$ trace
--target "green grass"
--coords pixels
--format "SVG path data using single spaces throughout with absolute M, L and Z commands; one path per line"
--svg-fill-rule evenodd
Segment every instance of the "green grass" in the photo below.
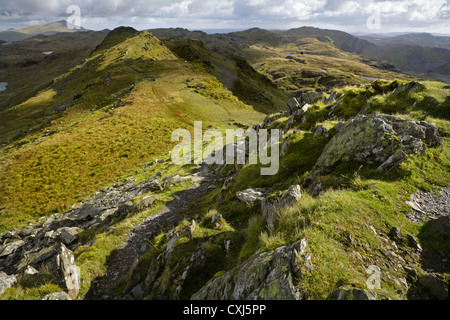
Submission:
M 376 170 L 376 166 L 364 165 L 354 162 L 342 162 L 329 174 L 321 178 L 325 191 L 319 198 L 312 198 L 304 189 L 301 200 L 297 204 L 279 211 L 273 231 L 267 229 L 258 205 L 250 207 L 236 199 L 236 192 L 247 188 L 268 187 L 275 192 L 285 190 L 292 184 L 301 184 L 312 169 L 326 144 L 336 132 L 332 129 L 337 122 L 329 119 L 329 106 L 321 102 L 308 111 L 308 122 L 297 123 L 287 135 L 290 140 L 286 154 L 281 160 L 279 174 L 269 177 L 261 177 L 258 165 L 247 165 L 234 176 L 235 180 L 224 193 L 224 202 L 215 203 L 218 193 L 217 189 L 198 203 L 194 213 L 220 212 L 241 240 L 234 245 L 235 255 L 228 259 L 226 268 L 215 265 L 208 272 L 209 277 L 221 275 L 246 259 L 258 250 L 269 251 L 305 238 L 308 242 L 307 253 L 311 254 L 314 269 L 310 270 L 300 263 L 302 274 L 297 283 L 308 299 L 327 299 L 334 290 L 344 285 L 367 290 L 366 280 L 369 276 L 365 269 L 374 264 L 381 268 L 381 289 L 376 292 L 392 299 L 405 299 L 408 294 L 407 290 L 391 279 L 408 277 L 402 268 L 393 269 L 385 255 L 392 248 L 385 242 L 391 227 L 399 227 L 404 237 L 411 234 L 424 246 L 448 252 L 448 246 L 420 225 L 410 221 L 406 215 L 412 210 L 405 203 L 415 191 L 437 191 L 442 187 L 449 187 L 450 160 L 449 121 L 430 117 L 426 120 L 435 122 L 445 139 L 444 146 L 437 148 L 429 148 L 424 156 L 413 156 L 393 172 L 381 173 Z M 363 96 L 384 98 L 384 92 L 390 92 L 391 82 L 386 82 L 383 89 L 360 87 L 339 90 L 338 98 L 344 98 L 341 108 L 351 117 L 358 113 Z M 426 88 L 423 94 L 435 96 L 438 101 L 443 102 L 443 84 L 425 83 Z M 330 131 L 330 138 L 321 137 L 313 138 L 313 131 L 319 125 L 325 125 Z M 423 272 L 420 268 L 420 262 L 412 254 L 402 254 L 405 263 Z M 204 237 L 197 238 L 189 252 L 211 241 L 210 234 L 204 232 Z M 405 240 L 397 243 L 399 252 L 412 252 Z M 273 127 L 283 127 L 287 119 L 280 117 Z M 411 115 L 397 114 L 402 118 L 411 118 Z M 395 113 L 400 109 L 387 110 Z M 200 270 L 196 275 L 202 279 Z M 431 109 L 424 109 L 425 114 Z M 179 255 L 178 260 L 185 256 Z
M 28 300 L 32 301 L 41 300 L 48 294 L 58 292 L 62 292 L 61 288 L 54 284 L 45 284 L 34 288 L 30 288 L 14 287 L 7 289 L 1 296 L 1 300 Z
M 167 46 L 180 58 L 189 61 L 197 63 L 209 73 L 213 75 L 226 86 L 225 87 L 231 91 L 233 95 L 243 102 L 254 107 L 257 111 L 265 113 L 275 112 L 284 109 L 286 103 L 289 98 L 288 95 L 274 85 L 268 78 L 254 70 L 252 66 L 243 58 L 233 53 L 229 53 L 222 55 L 209 49 L 204 43 L 199 40 L 183 38 L 179 39 L 169 38 L 163 38 L 163 42 Z M 205 89 L 201 87 L 197 89 L 201 91 Z
M 18 275 L 17 282 L 11 287 L 6 290 L 1 296 L 1 300 L 41 300 L 45 295 L 56 292 L 61 292 L 63 291 L 59 285 L 55 284 L 53 275 L 49 272 L 45 270 L 35 275 L 31 276 Z
M 51 85 L 53 80 L 78 65 L 88 58 L 93 50 L 100 44 L 107 34 L 107 31 L 94 32 L 64 33 L 53 35 L 43 36 L 39 36 L 2 47 L 0 55 L 0 77 L 3 81 L 8 82 L 8 89 L 0 93 L 0 113 L 35 96 L 40 91 Z M 42 52 L 53 51 L 51 55 L 46 56 Z M 2 113 L 1 118 L 5 117 Z
M 439 118 L 450 119 L 450 114 L 448 110 L 450 106 L 450 102 L 447 98 L 450 93 L 450 89 L 444 89 L 445 84 L 437 82 L 422 82 L 426 87 L 426 89 L 422 91 L 417 91 L 410 93 L 404 91 L 397 94 L 392 94 L 392 93 L 382 97 L 378 97 L 371 102 L 371 109 L 378 110 L 385 113 L 396 114 L 394 113 L 412 114 L 416 117 L 421 118 L 428 116 Z
M 254 74 L 251 66 L 239 58 L 215 56 L 200 43 L 166 40 L 168 48 L 147 32 L 137 34 L 132 29 L 120 29 L 109 37 L 87 61 L 57 78 L 54 83 L 38 94 L 17 104 L 5 113 L 5 125 L 0 131 L 1 139 L 10 139 L 10 143 L 0 149 L 0 232 L 25 224 L 32 219 L 63 211 L 100 188 L 132 175 L 138 182 L 150 178 L 160 171 L 165 175 L 190 173 L 195 166 L 179 167 L 167 162 L 146 170 L 143 165 L 155 159 L 167 159 L 172 146 L 171 133 L 179 127 L 192 131 L 193 121 L 203 120 L 203 129 L 214 127 L 221 129 L 251 126 L 262 121 L 265 115 L 254 110 L 273 110 L 285 97 L 270 84 L 272 80 L 289 93 L 305 87 L 320 90 L 340 85 L 337 98 L 341 103 L 332 112 L 335 103 L 327 103 L 328 93 L 307 112 L 306 122 L 297 121 L 286 135 L 289 139 L 286 155 L 281 159 L 279 172 L 273 176 L 260 176 L 261 165 L 248 165 L 234 175 L 234 181 L 224 192 L 223 202 L 216 201 L 221 185 L 189 206 L 179 217 L 181 221 L 175 228 L 178 238 L 171 255 L 159 272 L 157 285 L 148 292 L 146 298 L 173 298 L 187 265 L 193 267 L 184 282 L 180 298 L 188 299 L 210 279 L 231 269 L 259 250 L 269 251 L 304 238 L 308 241 L 307 252 L 312 255 L 313 271 L 301 266 L 302 275 L 297 283 L 308 299 L 327 299 L 333 290 L 344 284 L 366 290 L 367 268 L 372 263 L 382 268 L 382 289 L 378 292 L 394 299 L 404 299 L 406 290 L 387 277 L 388 272 L 395 277 L 406 277 L 404 269 L 393 270 L 381 250 L 389 250 L 379 235 L 386 235 L 392 226 L 399 227 L 404 235 L 413 235 L 426 245 L 448 253 L 448 246 L 419 225 L 411 222 L 406 216 L 410 209 L 405 203 L 416 190 L 433 191 L 450 186 L 450 125 L 448 110 L 448 91 L 441 83 L 425 82 L 423 91 L 392 93 L 393 87 L 404 82 L 382 81 L 367 85 L 357 74 L 365 71 L 380 74 L 357 61 L 348 62 L 353 57 L 336 49 L 328 38 L 304 39 L 302 43 L 283 46 L 283 42 L 266 42 L 267 47 L 252 44 L 246 49 L 250 62 L 265 75 L 245 83 Z M 402 117 L 435 122 L 445 139 L 443 147 L 428 150 L 424 156 L 412 157 L 393 172 L 380 174 L 374 166 L 341 161 L 331 173 L 321 178 L 325 191 L 319 198 L 313 198 L 304 190 L 299 203 L 278 212 L 274 230 L 267 230 L 259 205 L 248 206 L 237 199 L 236 193 L 247 188 L 271 188 L 274 194 L 296 184 L 301 185 L 333 135 L 337 117 L 347 119 L 354 117 L 369 102 L 369 111 L 387 112 Z M 152 208 L 113 222 L 113 229 L 97 229 L 81 234 L 83 245 L 74 252 L 82 274 L 81 297 L 90 298 L 93 294 L 93 281 L 103 275 L 133 229 L 144 219 L 158 212 L 177 193 L 187 189 L 189 181 L 152 195 L 158 199 Z M 150 265 L 165 249 L 170 237 L 164 234 L 169 230 L 160 230 L 161 234 L 148 243 L 150 248 L 139 260 L 137 266 L 120 280 L 116 292 L 125 294 L 129 291 L 133 275 L 145 276 Z M 1 299 L 40 299 L 44 294 L 62 290 L 46 278 L 36 283 L 22 282 L 6 291 Z M 284 56 L 299 49 L 316 51 L 328 57 L 326 66 L 320 63 L 321 56 L 295 57 L 305 60 L 305 64 Z M 233 70 L 242 82 L 229 89 L 219 81 L 225 70 Z M 322 124 L 330 130 L 330 137 L 313 137 L 314 129 Z M 191 256 L 200 249 L 207 263 L 192 266 Z M 279 114 L 271 128 L 284 128 L 289 118 Z M 51 107 L 70 105 L 64 112 L 51 113 Z M 219 225 L 212 224 L 211 218 L 216 213 L 223 215 Z M 264 42 L 268 33 L 251 30 Z M 237 99 L 250 87 L 248 100 Z M 418 266 L 418 262 L 406 254 L 407 263 Z M 267 87 L 272 91 L 261 96 L 256 92 Z M 407 251 L 406 243 L 400 241 L 398 250 Z M 231 241 L 229 252 L 225 252 L 225 241 Z M 318 71 L 318 67 L 327 69 L 328 75 Z M 388 79 L 395 73 L 382 72 Z M 192 219 L 196 223 L 189 234 Z M 168 50 L 171 45 L 177 56 Z M 222 173 L 229 174 L 232 166 Z M 345 64 L 343 72 L 338 65 Z
M 308 251 L 313 257 L 314 271 L 304 270 L 305 274 L 300 281 L 300 286 L 307 294 L 309 299 L 326 299 L 333 290 L 342 285 L 350 285 L 366 289 L 365 282 L 367 275 L 364 270 L 370 264 L 377 264 L 385 274 L 393 271 L 385 266 L 385 258 L 372 248 L 384 248 L 383 243 L 369 227 L 374 227 L 378 233 L 388 234 L 390 226 L 400 226 L 403 234 L 410 234 L 418 238 L 421 231 L 419 225 L 412 223 L 405 215 L 411 210 L 403 202 L 409 199 L 409 194 L 419 190 L 432 191 L 436 188 L 450 185 L 448 174 L 450 167 L 450 159 L 448 155 L 449 142 L 446 138 L 445 153 L 440 150 L 430 150 L 425 156 L 412 158 L 392 175 L 379 175 L 374 168 L 359 168 L 358 174 L 345 178 L 339 186 L 325 184 L 326 192 L 319 198 L 312 198 L 304 194 L 299 204 L 279 212 L 277 223 L 273 232 L 263 231 L 260 236 L 262 250 L 272 250 L 280 246 L 292 243 L 302 238 L 306 238 L 309 244 Z M 402 298 L 395 292 L 402 289 L 387 279 L 382 278 L 382 293 L 394 299 Z M 357 246 L 348 248 L 348 241 L 343 236 L 348 233 L 356 240 Z M 344 172 L 338 168 L 332 173 L 337 178 L 342 177 Z M 367 258 L 365 264 L 356 259 L 355 252 Z M 325 177 L 323 181 L 331 181 Z M 448 245 L 440 250 L 448 249 Z
M 171 141 L 171 134 L 175 129 L 182 128 L 192 129 L 194 121 L 203 120 L 205 130 L 210 126 L 225 128 L 240 126 L 250 126 L 262 120 L 264 116 L 238 100 L 213 77 L 194 65 L 177 59 L 166 47 L 147 32 L 128 38 L 125 42 L 96 54 L 83 66 L 74 69 L 57 80 L 54 85 L 36 96 L 8 111 L 5 126 L 0 133 L 5 137 L 10 137 L 15 142 L 1 149 L 0 196 L 0 228 L 4 230 L 25 223 L 29 220 L 57 212 L 62 212 L 84 197 L 115 180 L 124 173 L 134 169 L 154 159 L 163 157 L 177 144 Z M 53 106 L 67 103 L 68 98 L 71 106 L 64 112 L 50 113 L 51 117 L 41 124 L 40 120 Z M 209 84 L 202 93 L 186 85 L 186 79 Z M 126 48 L 133 57 L 121 58 L 116 53 Z M 151 47 L 151 51 L 137 45 L 141 41 Z M 21 129 L 26 124 L 34 129 L 26 133 Z M 135 84 L 135 90 L 130 94 L 130 86 Z M 155 54 L 154 61 L 147 60 Z M 81 98 L 73 98 L 81 92 Z

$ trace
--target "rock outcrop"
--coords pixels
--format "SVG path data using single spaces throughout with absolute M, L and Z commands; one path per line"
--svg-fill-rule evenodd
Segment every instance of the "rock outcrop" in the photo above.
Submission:
M 444 216 L 450 216 L 450 188 L 442 188 L 438 193 L 430 192 L 419 191 L 411 195 L 410 200 L 405 202 L 414 210 L 409 215 L 410 219 L 415 222 L 419 222 L 425 219 L 437 219 Z
M 56 293 L 52 293 L 45 296 L 44 297 L 42 300 L 56 300 L 60 301 L 71 300 L 70 296 L 67 293 L 63 292 L 54 292 Z
M 101 190 L 93 195 L 94 197 L 74 205 L 71 209 L 64 213 L 42 218 L 17 232 L 8 232 L 0 235 L 0 254 L 1 288 L 7 288 L 18 275 L 26 275 L 27 270 L 39 270 L 43 267 L 54 275 L 56 281 L 65 286 L 71 299 L 76 299 L 80 286 L 80 272 L 75 263 L 73 251 L 81 245 L 80 234 L 89 230 L 106 227 L 116 220 L 136 211 L 143 210 L 154 202 L 144 198 L 140 200 L 139 196 L 152 191 L 160 191 L 161 187 L 158 180 L 151 179 L 135 185 L 129 178 L 125 183 Z
M 253 205 L 257 203 L 261 203 L 265 198 L 266 196 L 270 195 L 271 191 L 267 189 L 261 188 L 256 188 L 254 189 L 251 188 L 241 191 L 236 194 L 237 198 L 248 205 Z
M 302 258 L 299 262 L 299 257 L 305 256 L 306 242 L 304 239 L 291 245 L 278 248 L 272 252 L 267 252 L 253 255 L 241 264 L 227 272 L 210 280 L 205 286 L 192 296 L 192 300 L 299 300 L 305 298 L 296 285 L 296 280 L 301 276 L 300 267 Z
M 428 289 L 431 294 L 436 298 L 440 300 L 447 300 L 449 297 L 448 285 L 446 283 L 443 276 L 441 276 L 437 274 L 432 273 L 428 273 L 423 275 L 419 278 L 419 283 L 423 286 Z
M 333 293 L 330 297 L 331 300 L 377 300 L 377 294 L 373 292 L 368 290 L 364 290 L 356 288 L 345 287 L 341 287 L 336 290 Z
M 407 154 L 411 154 L 420 155 L 425 153 L 427 146 L 432 147 L 436 147 L 442 145 L 443 139 L 439 136 L 437 127 L 431 123 L 423 121 L 405 120 L 389 115 L 378 115 L 374 113 L 369 116 L 360 115 L 347 122 L 331 140 L 326 146 L 316 163 L 311 175 L 306 179 L 304 187 L 308 186 L 314 181 L 316 177 L 326 174 L 341 160 L 350 160 L 368 164 L 375 164 L 379 165 L 378 170 L 383 171 L 389 171 L 407 159 Z
M 61 273 L 61 278 L 63 279 L 69 295 L 71 299 L 76 299 L 80 289 L 80 280 L 81 276 L 79 267 L 75 263 L 75 258 L 73 252 L 66 248 L 61 242 L 58 254 L 56 256 L 56 264 Z
M 7 275 L 6 273 L 2 272 L 0 272 L 0 294 L 1 294 L 9 288 L 14 285 L 17 280 L 17 277 L 14 275 Z
M 276 198 L 266 198 L 262 200 L 261 204 L 261 208 L 264 218 L 269 229 L 273 231 L 277 212 L 288 206 L 295 204 L 301 197 L 301 191 L 299 185 L 294 185 L 296 186 L 291 186 L 288 190 L 281 195 Z

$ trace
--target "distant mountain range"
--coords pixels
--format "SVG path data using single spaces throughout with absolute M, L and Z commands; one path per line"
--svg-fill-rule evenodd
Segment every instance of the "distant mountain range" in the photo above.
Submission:
M 0 42 L 16 42 L 24 40 L 37 35 L 49 35 L 66 32 L 73 32 L 88 31 L 84 28 L 78 29 L 68 28 L 68 24 L 65 20 L 61 20 L 56 22 L 43 25 L 31 26 L 19 29 L 15 29 L 4 31 L 0 31 Z M 71 26 L 69 23 L 69 27 Z
M 396 45 L 400 44 L 411 45 L 419 45 L 424 47 L 428 47 L 450 49 L 450 36 L 437 36 L 427 33 L 412 33 L 408 34 L 405 34 L 387 37 L 386 36 L 374 35 L 360 36 L 358 37 L 369 41 L 375 44 L 380 45 Z
M 188 38 L 200 40 L 215 52 L 223 54 L 227 52 L 235 52 L 251 60 L 250 56 L 245 54 L 246 46 L 263 45 L 280 48 L 289 46 L 293 44 L 302 52 L 304 39 L 314 39 L 321 43 L 322 50 L 328 51 L 322 46 L 327 45 L 351 54 L 356 54 L 368 59 L 371 64 L 380 66 L 387 70 L 395 69 L 421 76 L 446 82 L 450 82 L 450 76 L 447 72 L 450 61 L 450 36 L 437 36 L 426 33 L 420 33 L 400 34 L 396 33 L 381 35 L 361 35 L 355 36 L 342 31 L 322 29 L 311 27 L 301 27 L 285 31 L 275 30 L 270 31 L 257 28 L 253 28 L 248 30 L 223 33 L 219 30 L 199 31 L 192 31 L 180 28 L 160 29 L 151 30 L 157 37 L 172 38 Z M 67 22 L 62 20 L 50 24 L 0 32 L 0 42 L 18 42 L 36 35 L 49 35 L 68 32 L 87 31 L 86 29 L 72 30 L 67 27 Z M 312 52 L 316 54 L 317 42 L 315 48 Z
M 180 38 L 184 37 L 200 39 L 207 44 L 214 50 L 220 51 L 233 49 L 239 51 L 245 46 L 250 46 L 258 44 L 281 47 L 294 43 L 301 44 L 302 39 L 313 38 L 323 43 L 327 43 L 345 52 L 357 54 L 372 60 L 374 64 L 390 65 L 402 71 L 447 82 L 450 82 L 450 74 L 443 74 L 442 70 L 446 70 L 445 66 L 450 62 L 450 46 L 449 37 L 440 37 L 429 34 L 409 34 L 380 39 L 372 36 L 366 39 L 357 37 L 342 31 L 322 29 L 311 27 L 302 27 L 285 31 L 271 31 L 255 28 L 244 31 L 224 34 L 209 34 L 199 31 L 192 32 L 182 28 L 170 29 L 158 29 L 150 30 L 158 37 Z

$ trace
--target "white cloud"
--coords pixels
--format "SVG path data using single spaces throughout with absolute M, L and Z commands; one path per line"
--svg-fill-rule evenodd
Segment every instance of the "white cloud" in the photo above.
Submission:
M 88 0 L 0 0 L 0 29 L 28 25 L 33 22 L 50 22 L 68 17 L 66 10 L 69 5 L 75 4 L 81 8 L 84 23 L 90 28 L 99 29 L 105 27 L 112 28 L 120 24 L 125 24 L 146 28 L 180 26 L 191 28 L 245 28 L 249 27 L 276 28 L 287 28 L 305 25 L 328 26 L 332 25 L 340 28 L 357 30 L 364 28 L 366 19 L 379 7 L 382 15 L 382 26 L 388 31 L 393 31 L 391 26 L 406 28 L 417 27 L 426 30 L 441 28 L 446 25 L 450 32 L 449 16 L 450 8 L 449 0 L 361 0 L 242 0 L 104 0 L 100 1 Z

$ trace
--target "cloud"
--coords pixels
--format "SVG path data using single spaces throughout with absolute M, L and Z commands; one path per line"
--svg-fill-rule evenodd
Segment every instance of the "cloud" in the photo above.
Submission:
M 80 7 L 84 24 L 91 28 L 98 29 L 105 27 L 112 28 L 120 24 L 127 24 L 144 28 L 179 26 L 191 28 L 240 28 L 255 27 L 284 29 L 304 25 L 316 25 L 320 27 L 331 25 L 346 29 L 358 30 L 364 27 L 367 19 L 375 10 L 380 9 L 384 31 L 391 31 L 393 26 L 407 28 L 439 29 L 446 25 L 449 30 L 450 7 L 449 0 L 361 0 L 238 0 L 104 0 L 100 1 L 88 0 L 0 0 L 0 28 L 4 29 L 32 24 L 36 22 L 51 22 L 67 18 L 67 6 L 76 5 Z

